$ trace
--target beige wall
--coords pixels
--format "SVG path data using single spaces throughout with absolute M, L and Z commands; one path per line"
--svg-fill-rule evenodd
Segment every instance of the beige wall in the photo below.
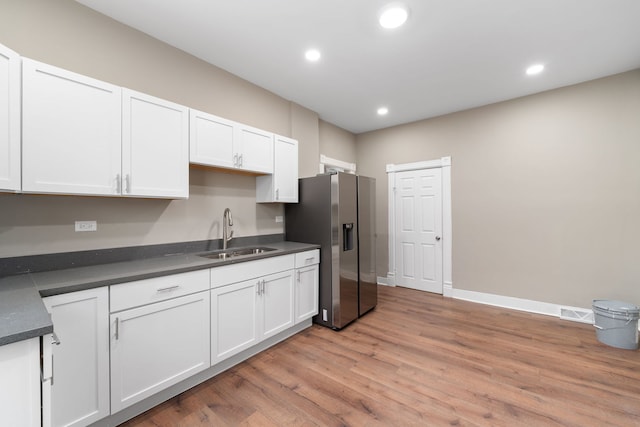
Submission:
M 316 173 L 319 154 L 318 115 L 170 46 L 97 13 L 71 0 L 0 0 L 0 42 L 24 56 L 156 96 L 299 140 L 301 177 Z M 275 216 L 284 214 L 282 205 L 255 205 L 255 178 L 192 168 L 189 200 L 183 201 L 20 195 L 0 195 L 0 257 L 217 238 L 221 237 L 219 226 L 225 207 L 230 207 L 234 214 L 235 236 L 283 233 L 282 223 L 275 224 Z M 75 220 L 98 220 L 98 233 L 74 233 L 73 226 Z
M 299 177 L 306 177 L 313 176 L 317 173 L 319 162 L 320 139 L 319 132 L 319 121 L 318 114 L 294 103 L 291 103 L 292 109 L 292 137 L 299 141 Z
M 330 158 L 350 163 L 356 163 L 356 137 L 352 133 L 323 120 L 320 120 L 319 124 L 320 146 L 320 154 L 324 155 Z M 319 169 L 316 165 L 316 171 Z
M 594 298 L 620 299 L 640 305 L 640 131 L 640 69 L 615 76 L 450 115 L 360 135 L 357 139 L 357 158 L 359 173 L 376 177 L 378 185 L 378 274 L 385 277 L 388 268 L 387 183 L 384 166 L 452 156 L 453 264 L 453 284 L 456 288 L 589 308 Z

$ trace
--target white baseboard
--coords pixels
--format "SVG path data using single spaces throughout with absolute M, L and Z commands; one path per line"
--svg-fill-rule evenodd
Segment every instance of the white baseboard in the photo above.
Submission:
M 377 276 L 377 284 L 387 286 L 395 287 L 395 281 L 393 277 L 387 277 Z
M 452 282 L 446 282 L 446 280 L 443 284 L 443 296 L 446 297 L 453 297 L 454 295 L 453 286 Z
M 556 304 L 548 303 L 532 300 L 473 291 L 457 289 L 453 289 L 453 298 L 479 303 L 527 312 L 552 316 L 561 318 L 567 320 L 589 323 L 593 323 L 593 314 L 591 309 L 564 306 Z

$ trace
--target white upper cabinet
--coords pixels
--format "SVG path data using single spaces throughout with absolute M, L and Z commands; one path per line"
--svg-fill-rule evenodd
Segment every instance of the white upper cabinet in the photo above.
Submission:
M 20 140 L 21 136 L 20 121 L 20 55 L 0 44 L 0 191 L 19 191 L 21 187 L 20 178 L 20 165 L 21 161 L 20 152 Z
M 24 192 L 115 196 L 188 198 L 188 173 L 189 115 L 186 107 L 32 60 L 23 59 L 22 75 L 23 79 L 22 175 Z
M 273 134 L 262 130 L 251 127 L 206 113 L 192 109 L 190 113 L 190 162 L 198 164 L 223 168 L 270 174 L 273 170 Z
M 238 163 L 240 168 L 246 170 L 265 173 L 269 174 L 273 172 L 273 134 L 265 131 L 244 125 L 240 125 L 238 136 L 239 143 L 238 148 Z
M 190 112 L 190 161 L 191 163 L 229 168 L 235 168 L 234 157 L 234 140 L 238 123 L 209 114 L 191 109 Z M 235 159 L 237 163 L 237 155 Z
M 189 173 L 188 169 L 189 159 L 189 113 L 187 107 L 127 89 L 122 90 L 122 173 L 124 180 L 122 190 L 124 196 L 187 198 L 189 190 L 188 183 Z
M 298 203 L 298 141 L 293 139 L 276 135 L 274 140 L 273 171 L 273 175 L 260 176 L 256 177 L 256 200 L 260 203 L 280 202 L 285 203 Z
M 120 191 L 121 157 L 121 89 L 113 85 L 32 60 L 22 59 L 23 91 L 22 164 L 23 192 L 104 195 L 118 195 Z

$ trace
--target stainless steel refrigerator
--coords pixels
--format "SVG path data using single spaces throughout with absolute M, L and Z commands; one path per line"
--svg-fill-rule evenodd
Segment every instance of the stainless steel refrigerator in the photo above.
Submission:
M 340 329 L 374 308 L 377 303 L 377 285 L 375 266 L 375 179 L 343 173 L 334 173 L 299 179 L 299 203 L 285 205 L 285 235 L 287 240 L 321 245 L 319 281 L 319 314 L 314 318 L 314 322 L 336 329 Z

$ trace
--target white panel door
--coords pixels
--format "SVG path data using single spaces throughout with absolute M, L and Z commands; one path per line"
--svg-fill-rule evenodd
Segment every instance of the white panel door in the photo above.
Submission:
M 237 166 L 244 170 L 268 174 L 273 173 L 273 144 L 274 138 L 273 134 L 262 130 L 243 125 L 240 125 L 238 137 L 236 140 L 236 150 L 238 154 Z
M 23 59 L 22 70 L 23 95 L 22 100 L 22 172 L 24 192 L 100 195 L 119 195 L 121 166 L 121 88 L 104 82 L 31 60 Z
M 227 168 L 235 168 L 234 160 L 237 160 L 237 155 L 234 151 L 234 140 L 238 124 L 232 121 L 199 111 L 190 109 L 190 163 Z
M 86 426 L 109 415 L 109 303 L 108 288 L 104 287 L 47 297 L 42 300 L 51 316 L 55 331 L 60 344 L 51 346 L 53 362 L 53 380 L 50 386 L 50 395 L 43 400 L 43 412 L 50 414 L 50 426 Z M 50 339 L 47 335 L 42 339 Z
M 124 178 L 122 194 L 126 196 L 173 198 L 188 198 L 189 158 L 189 113 L 187 107 L 127 89 L 123 89 L 122 96 L 122 148 L 122 171 Z
M 396 191 L 395 195 L 396 213 L 396 258 L 397 262 L 396 285 L 442 294 L 443 289 L 442 242 L 442 187 L 441 168 L 428 169 L 400 172 L 396 173 Z
M 210 366 L 210 305 L 209 292 L 205 291 L 111 314 L 110 318 L 111 336 L 111 412 L 115 413 L 203 370 Z
M 21 102 L 20 95 L 20 55 L 0 44 L 0 191 L 19 191 L 21 187 L 20 177 L 21 173 L 20 136 L 21 136 L 20 121 Z

